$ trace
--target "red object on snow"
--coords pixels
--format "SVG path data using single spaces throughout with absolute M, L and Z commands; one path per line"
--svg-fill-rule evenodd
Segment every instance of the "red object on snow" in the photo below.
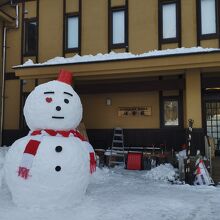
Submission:
M 19 167 L 18 174 L 18 176 L 20 176 L 25 179 L 27 179 L 29 176 L 29 172 L 30 170 L 24 167 Z
M 96 163 L 95 156 L 94 152 L 90 152 L 90 172 L 91 174 L 96 171 Z
M 127 169 L 130 170 L 141 170 L 142 166 L 141 167 L 142 157 L 142 153 L 133 152 L 129 152 L 127 156 Z
M 72 73 L 69 71 L 62 69 L 61 69 L 59 73 L 58 79 L 57 80 L 64 83 L 71 85 L 72 85 Z

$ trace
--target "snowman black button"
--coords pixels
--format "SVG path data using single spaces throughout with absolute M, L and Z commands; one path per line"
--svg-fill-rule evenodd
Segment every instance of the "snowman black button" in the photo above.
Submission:
M 56 166 L 55 169 L 58 173 L 61 169 L 61 167 L 60 166 Z
M 62 151 L 62 146 L 56 146 L 55 151 L 59 153 L 60 152 Z

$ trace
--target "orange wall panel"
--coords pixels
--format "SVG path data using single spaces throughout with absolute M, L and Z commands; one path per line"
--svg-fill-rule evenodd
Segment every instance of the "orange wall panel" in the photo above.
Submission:
M 62 56 L 63 46 L 63 2 L 59 0 L 53 0 L 53 4 L 52 5 L 50 0 L 42 0 L 44 1 L 40 1 L 40 7 L 39 28 L 39 62 L 43 62 L 49 59 L 53 58 L 57 56 Z
M 101 94 L 85 95 L 81 95 L 81 99 L 83 104 L 84 113 L 83 120 L 85 124 L 86 128 L 95 129 L 113 128 L 119 126 L 125 128 L 159 128 L 159 92 L 135 92 L 133 93 L 123 93 Z M 152 107 L 152 116 L 131 116 L 119 117 L 118 114 L 119 107 L 135 107 L 148 106 Z M 112 103 L 110 106 L 106 105 L 106 98 L 110 98 Z

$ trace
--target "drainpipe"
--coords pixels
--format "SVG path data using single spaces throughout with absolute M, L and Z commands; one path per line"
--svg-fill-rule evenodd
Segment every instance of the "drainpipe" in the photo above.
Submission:
M 3 32 L 3 47 L 2 64 L 2 83 L 1 87 L 2 85 L 1 92 L 1 111 L 0 124 L 1 122 L 0 127 L 0 143 L 2 147 L 3 131 L 3 127 L 4 111 L 4 98 L 5 82 L 5 67 L 6 61 L 5 63 L 6 53 L 6 38 L 7 32 L 7 28 L 5 25 Z
M 0 122 L 0 144 L 2 147 L 3 139 L 3 129 L 4 111 L 4 104 L 5 86 L 5 81 L 6 63 L 6 46 L 7 34 L 7 30 L 12 29 L 18 29 L 19 27 L 19 6 L 18 4 L 14 5 L 12 0 L 11 2 L 11 6 L 15 7 L 16 13 L 15 22 L 15 26 L 4 26 L 3 33 L 3 46 L 2 63 L 2 75 L 1 100 L 1 105 Z

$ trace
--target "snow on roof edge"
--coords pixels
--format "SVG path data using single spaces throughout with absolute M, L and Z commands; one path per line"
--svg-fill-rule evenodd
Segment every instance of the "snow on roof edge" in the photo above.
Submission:
M 182 47 L 182 48 L 169 49 L 163 50 L 155 50 L 147 52 L 140 54 L 133 54 L 128 52 L 118 53 L 112 51 L 112 52 L 105 54 L 101 54 L 101 53 L 94 55 L 85 55 L 81 56 L 79 55 L 75 55 L 72 57 L 65 58 L 63 57 L 57 57 L 50 59 L 45 62 L 41 63 L 35 63 L 30 59 L 27 61 L 22 65 L 13 66 L 14 69 L 18 68 L 35 67 L 51 66 L 56 65 L 66 65 L 70 64 L 89 63 L 99 62 L 112 61 L 119 61 L 131 59 L 150 58 L 151 58 L 180 55 L 186 55 L 202 53 L 216 52 L 220 52 L 220 48 L 208 48 L 196 47 L 186 48 Z

